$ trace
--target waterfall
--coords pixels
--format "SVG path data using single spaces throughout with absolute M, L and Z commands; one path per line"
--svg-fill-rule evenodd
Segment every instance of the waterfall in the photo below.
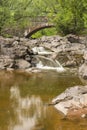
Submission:
M 54 60 L 50 58 L 42 56 L 38 56 L 39 62 L 39 64 L 38 62 L 36 67 L 40 69 L 47 70 L 55 70 L 59 72 L 61 72 L 65 71 L 65 70 L 60 63 L 56 60 Z
M 54 53 L 52 52 L 47 50 L 43 47 L 36 47 L 32 48 L 32 49 L 34 53 L 38 53 L 40 55 L 48 55 Z
M 43 47 L 35 47 L 31 49 L 33 50 L 33 52 L 38 54 L 37 57 L 38 62 L 36 66 L 37 68 L 45 70 L 55 70 L 59 72 L 61 72 L 65 71 L 65 70 L 59 62 L 60 61 L 55 60 L 57 59 L 54 60 L 48 56 L 50 56 L 54 53 L 51 51 L 47 50 Z

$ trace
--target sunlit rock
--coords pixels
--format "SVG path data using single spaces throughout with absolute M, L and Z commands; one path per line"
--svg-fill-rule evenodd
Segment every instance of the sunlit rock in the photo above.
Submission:
M 20 69 L 26 69 L 30 67 L 32 65 L 30 63 L 25 60 L 21 59 L 17 60 L 16 61 L 16 66 Z
M 67 89 L 61 94 L 52 100 L 52 102 L 57 110 L 61 111 L 65 116 L 70 117 L 74 117 L 72 116 L 77 117 L 84 117 L 81 115 L 87 114 L 87 86 L 74 86 L 76 87 L 72 87 Z
M 79 74 L 82 78 L 86 80 L 87 78 L 87 63 L 84 63 L 79 69 Z

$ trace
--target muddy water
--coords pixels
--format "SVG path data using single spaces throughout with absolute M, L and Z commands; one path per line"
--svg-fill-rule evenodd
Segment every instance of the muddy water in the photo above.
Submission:
M 55 72 L 47 72 L 36 74 L 27 74 L 15 72 L 16 73 L 10 72 L 6 72 L 2 71 L 4 72 L 0 72 L 0 130 L 87 130 L 87 121 L 86 119 L 76 120 L 78 119 L 73 120 L 69 120 L 65 119 L 63 115 L 59 112 L 52 106 L 48 106 L 47 103 L 49 102 L 56 96 L 62 92 L 68 87 L 70 87 L 76 85 L 80 85 L 82 84 L 78 76 L 74 75 L 70 73 L 59 74 Z

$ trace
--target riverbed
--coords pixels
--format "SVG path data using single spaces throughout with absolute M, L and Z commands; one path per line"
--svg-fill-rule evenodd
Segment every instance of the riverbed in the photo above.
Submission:
M 57 72 L 51 71 L 46 71 L 38 73 L 30 74 L 19 72 L 11 72 L 1 71 L 0 74 L 0 130 L 77 130 L 87 130 L 87 120 L 85 119 L 79 119 L 69 120 L 64 117 L 64 115 L 55 109 L 54 106 L 50 106 L 48 105 L 52 100 L 54 98 L 66 89 L 66 88 L 71 87 L 77 85 L 81 85 L 83 84 L 79 78 L 77 74 L 70 72 L 59 73 Z

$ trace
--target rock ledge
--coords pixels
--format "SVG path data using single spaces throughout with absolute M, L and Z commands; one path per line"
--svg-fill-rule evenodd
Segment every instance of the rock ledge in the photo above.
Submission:
M 52 102 L 57 110 L 61 111 L 65 116 L 70 117 L 83 117 L 81 118 L 87 117 L 86 114 L 87 116 L 87 86 L 74 86 L 76 87 L 72 87 L 67 89 L 61 94 L 52 100 Z

